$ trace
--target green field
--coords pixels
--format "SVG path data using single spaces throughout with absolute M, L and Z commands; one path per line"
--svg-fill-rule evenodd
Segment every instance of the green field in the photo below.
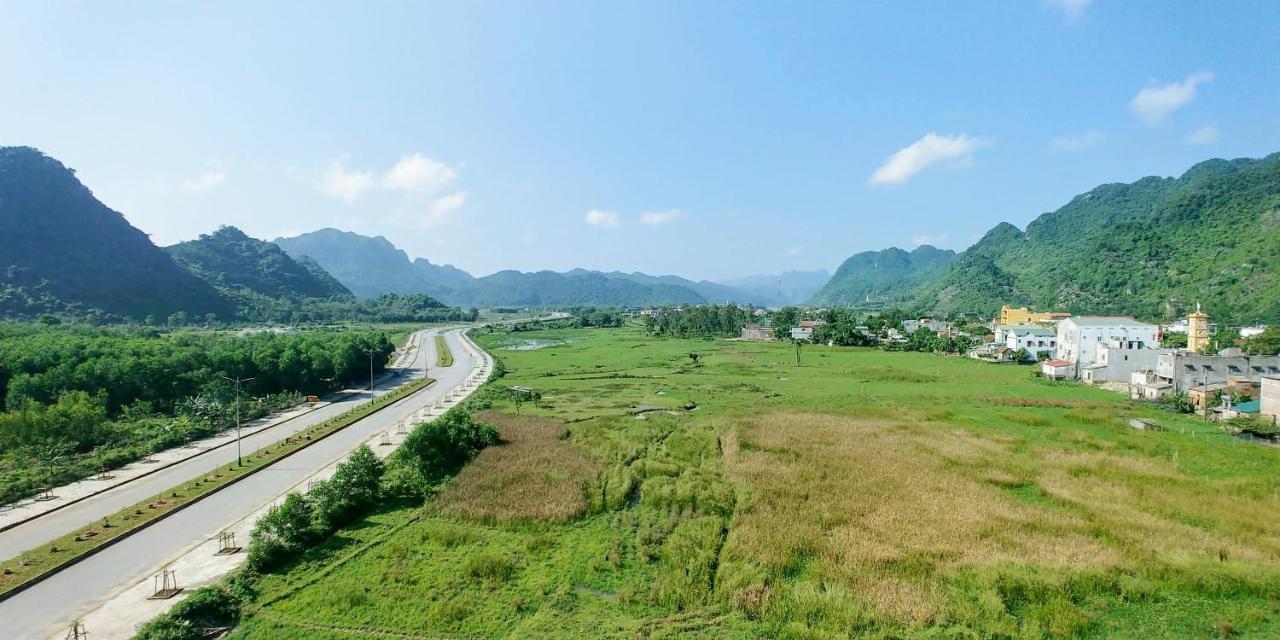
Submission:
M 502 360 L 507 374 L 487 390 L 504 443 L 486 450 L 422 509 L 387 509 L 340 533 L 282 574 L 264 576 L 234 638 L 351 638 L 386 632 L 409 638 L 1215 638 L 1280 636 L 1280 451 L 1232 439 L 1213 426 L 1079 385 L 1035 380 L 1032 369 L 923 354 L 812 346 L 797 354 L 790 345 L 710 341 L 654 340 L 628 328 L 478 334 L 479 342 Z M 502 391 L 509 385 L 531 386 L 542 399 L 515 407 Z M 1126 426 L 1129 417 L 1147 418 L 1165 431 L 1135 431 Z

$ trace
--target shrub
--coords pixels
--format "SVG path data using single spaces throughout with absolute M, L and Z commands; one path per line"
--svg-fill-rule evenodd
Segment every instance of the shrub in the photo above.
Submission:
M 289 493 L 280 505 L 274 506 L 256 523 L 252 532 L 246 565 L 250 570 L 261 572 L 275 568 L 304 551 L 314 538 L 312 526 L 314 508 L 309 498 L 297 493 Z
M 406 466 L 413 470 L 413 474 L 422 482 L 433 483 L 456 472 L 486 446 L 496 444 L 499 440 L 498 429 L 486 423 L 474 421 L 470 414 L 455 408 L 431 422 L 421 424 L 414 428 L 394 457 L 393 464 Z

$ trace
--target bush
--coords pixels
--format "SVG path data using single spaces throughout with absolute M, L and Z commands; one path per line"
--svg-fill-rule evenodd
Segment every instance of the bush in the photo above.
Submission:
M 455 408 L 431 422 L 421 424 L 415 427 L 393 458 L 393 466 L 404 466 L 411 470 L 409 475 L 422 483 L 431 484 L 455 473 L 485 447 L 499 442 L 499 435 L 496 428 L 486 423 L 474 421 L 469 413 Z
M 314 539 L 312 524 L 314 517 L 314 508 L 309 498 L 297 493 L 289 493 L 280 505 L 274 506 L 256 523 L 252 532 L 246 565 L 251 571 L 262 572 L 275 568 L 303 552 Z
M 139 628 L 133 640 L 199 640 L 208 637 L 205 628 L 233 626 L 240 617 L 240 600 L 228 589 L 220 585 L 198 588 L 168 612 L 151 620 Z
M 308 494 L 313 505 L 312 518 L 312 529 L 317 537 L 326 537 L 335 530 L 353 521 L 367 512 L 378 502 L 380 482 L 385 470 L 383 463 L 367 446 L 361 445 L 348 459 L 339 464 L 333 478 L 313 487 Z

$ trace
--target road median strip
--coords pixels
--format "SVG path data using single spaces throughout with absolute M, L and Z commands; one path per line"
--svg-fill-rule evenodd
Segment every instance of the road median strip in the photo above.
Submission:
M 183 509 L 279 461 L 432 384 L 434 379 L 425 378 L 414 381 L 326 421 L 293 434 L 246 457 L 243 466 L 221 467 L 117 512 L 99 522 L 40 545 L 0 564 L 0 602 L 74 564 Z
M 454 362 L 454 358 L 450 349 L 443 335 L 438 333 L 435 337 L 435 341 L 437 353 L 437 358 L 436 367 L 448 367 L 452 366 Z

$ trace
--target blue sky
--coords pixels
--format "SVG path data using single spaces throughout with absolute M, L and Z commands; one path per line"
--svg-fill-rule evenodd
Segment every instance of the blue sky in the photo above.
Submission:
M 98 196 L 163 245 L 230 223 L 265 239 L 330 226 L 390 238 L 409 253 L 483 274 L 502 269 L 620 269 L 711 278 L 835 266 L 855 251 L 928 242 L 961 250 L 1000 220 L 1022 225 L 1097 184 L 1179 173 L 1203 158 L 1265 155 L 1280 149 L 1280 2 L 993 1 L 989 2 L 873 3 L 589 2 L 337 3 L 5 2 L 0 22 L 0 144 L 32 145 L 70 165 Z

